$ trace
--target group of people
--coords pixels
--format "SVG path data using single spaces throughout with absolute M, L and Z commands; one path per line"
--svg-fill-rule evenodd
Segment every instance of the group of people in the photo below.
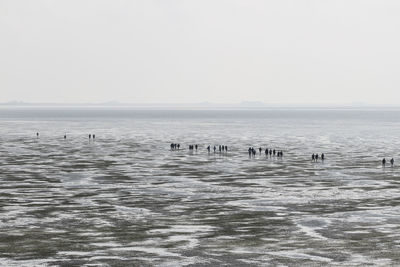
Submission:
M 383 167 L 384 166 L 386 165 L 386 160 L 387 159 L 383 158 L 382 163 Z M 391 158 L 390 163 L 392 167 L 394 164 L 394 158 Z
M 218 147 L 219 153 L 224 152 L 228 152 L 228 146 L 224 145 L 219 145 Z M 209 154 L 211 150 L 211 146 L 209 144 L 207 148 L 208 152 Z M 216 153 L 217 148 L 215 145 L 213 148 L 214 153 Z
M 283 157 L 283 151 L 277 151 L 274 149 L 270 149 L 266 148 L 265 151 L 265 155 L 268 156 L 272 156 Z M 320 158 L 319 153 L 316 154 L 312 154 L 311 158 L 313 162 L 318 162 L 319 158 L 323 161 L 325 160 L 325 156 L 323 152 Z M 219 145 L 218 148 L 219 153 L 223 152 L 227 152 L 228 150 L 228 146 L 224 145 Z M 171 150 L 179 150 L 180 148 L 180 144 L 178 143 L 172 143 L 170 144 Z M 249 156 L 256 156 L 256 149 L 253 148 L 255 147 L 249 147 L 248 152 Z M 199 146 L 196 144 L 194 145 L 189 145 L 189 150 L 198 150 Z M 95 139 L 95 134 L 89 134 L 89 140 Z M 386 158 L 382 158 L 382 165 L 385 166 L 386 164 Z M 394 158 L 391 158 L 390 163 L 392 167 L 394 164 Z M 211 151 L 211 146 L 209 145 L 208 144 L 207 149 L 210 154 Z M 217 150 L 217 147 L 217 146 L 213 146 L 213 150 L 215 154 Z M 262 152 L 262 146 L 258 148 L 259 151 L 260 156 Z M 36 133 L 37 138 L 39 138 L 39 132 Z M 64 139 L 66 139 L 68 135 L 64 134 Z
M 319 158 L 319 154 L 312 154 L 312 155 L 311 157 L 313 162 L 317 162 Z M 323 161 L 325 160 L 325 156 L 323 152 L 321 155 L 321 160 Z
M 171 150 L 179 150 L 180 148 L 180 144 L 172 143 L 171 142 L 170 148 L 171 146 Z
M 194 150 L 194 148 L 197 152 L 198 148 L 198 145 L 197 144 L 195 145 L 189 145 L 189 150 Z
M 273 156 L 283 157 L 283 151 L 278 151 L 274 149 L 270 149 L 266 148 L 265 151 L 265 155 L 267 156 L 269 155 L 270 157 Z M 256 154 L 256 149 L 253 148 L 255 147 L 249 147 L 248 152 L 248 153 L 250 157 L 253 156 L 253 158 Z M 259 151 L 260 156 L 261 154 L 263 149 L 261 148 L 263 147 L 259 147 L 258 149 Z

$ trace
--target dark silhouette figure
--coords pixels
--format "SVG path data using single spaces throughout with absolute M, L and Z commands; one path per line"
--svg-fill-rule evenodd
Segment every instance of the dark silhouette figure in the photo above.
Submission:
M 383 158 L 382 163 L 383 166 L 385 166 L 386 162 L 386 160 L 387 159 Z
M 210 153 L 210 145 L 207 146 L 208 153 Z
M 180 148 L 180 144 L 177 144 L 178 151 Z
M 39 137 L 39 133 L 37 131 L 36 135 L 38 139 Z
M 195 148 L 197 152 L 198 149 L 198 145 L 196 143 Z
M 318 161 L 319 157 L 319 155 L 317 153 L 315 156 L 315 160 Z
M 269 152 L 270 158 L 272 155 L 272 150 L 270 148 Z
M 273 152 L 273 156 L 277 155 L 276 154 L 276 150 L 274 148 Z
M 223 144 L 222 146 L 222 150 L 224 153 L 225 149 L 225 146 Z
M 93 141 L 95 138 L 95 134 L 91 135 L 93 136 Z
M 263 148 L 259 147 L 259 153 L 261 156 L 262 149 Z
M 392 168 L 394 164 L 394 160 L 393 157 L 390 161 Z
M 67 137 L 66 133 L 64 136 L 64 139 L 68 138 Z
M 92 136 L 90 135 L 92 134 L 89 134 L 89 138 L 90 140 Z
M 321 160 L 324 161 L 325 160 L 325 156 L 323 152 L 321 155 Z
M 249 157 L 251 157 L 252 153 L 252 149 L 250 146 L 248 150 Z
M 316 155 L 312 154 L 312 159 L 313 163 L 315 160 L 315 156 Z
M 214 149 L 214 154 L 216 151 L 216 146 L 214 146 L 213 151 Z
M 228 152 L 228 146 L 225 146 L 225 151 Z
M 252 149 L 252 153 L 255 158 L 256 155 L 256 151 L 253 147 Z
M 268 156 L 268 148 L 266 148 L 265 151 L 265 155 Z
M 219 151 L 221 154 L 222 147 L 221 149 L 221 145 L 219 145 Z
M 283 157 L 283 151 L 280 151 L 280 156 Z

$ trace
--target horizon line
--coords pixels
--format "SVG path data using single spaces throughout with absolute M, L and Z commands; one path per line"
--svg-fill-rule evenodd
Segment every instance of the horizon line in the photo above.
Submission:
M 5 107 L 41 107 L 39 106 L 48 107 L 66 107 L 70 106 L 75 107 L 130 107 L 163 107 L 174 108 L 172 107 L 180 108 L 184 107 L 189 108 L 400 108 L 400 104 L 376 104 L 360 102 L 342 103 L 267 103 L 260 101 L 248 101 L 224 103 L 212 102 L 205 101 L 201 102 L 169 103 L 156 102 L 140 103 L 134 103 L 114 101 L 96 102 L 35 102 L 13 101 L 9 101 L 7 102 L 0 102 L 0 106 Z

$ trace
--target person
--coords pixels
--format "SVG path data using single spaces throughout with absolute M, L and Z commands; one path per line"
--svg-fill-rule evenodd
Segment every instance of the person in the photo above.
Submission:
M 66 133 L 65 135 L 64 133 L 64 139 L 68 138 L 67 137 Z
M 197 152 L 198 149 L 198 145 L 196 143 L 195 148 Z
M 262 149 L 263 148 L 259 147 L 259 153 L 261 156 Z
M 228 152 L 228 146 L 225 146 L 225 151 Z
M 384 158 L 383 158 L 382 163 L 383 167 L 386 163 L 386 159 Z
M 319 155 L 317 153 L 315 156 L 315 160 L 318 161 L 319 157 Z
M 280 151 L 280 156 L 283 157 L 283 151 Z
M 268 148 L 266 148 L 265 151 L 265 155 L 268 156 Z
M 210 152 L 210 146 L 209 144 L 207 148 L 208 152 L 209 154 Z
M 91 135 L 93 136 L 93 139 L 95 139 L 95 134 Z
M 273 153 L 274 157 L 276 154 L 276 150 L 274 148 Z
M 216 150 L 216 146 L 214 144 L 214 148 L 213 149 L 215 154 Z
M 315 156 L 316 155 L 312 154 L 312 159 L 313 163 L 315 160 Z
M 89 139 L 91 139 L 91 134 L 89 134 Z
M 37 131 L 36 135 L 38 139 L 39 137 L 39 133 Z
M 393 157 L 390 161 L 392 168 L 394 164 L 394 160 Z
M 178 142 L 177 147 L 179 151 L 180 148 L 180 144 Z
M 270 158 L 272 154 L 272 150 L 270 148 L 269 152 Z
M 219 145 L 219 151 L 221 154 L 222 147 L 221 149 L 221 145 Z
M 248 150 L 249 157 L 251 157 L 252 153 L 252 149 L 250 146 Z
M 253 154 L 254 158 L 256 155 L 256 151 L 253 147 L 252 149 Z
M 222 150 L 224 153 L 225 148 L 224 144 L 223 146 L 222 144 Z

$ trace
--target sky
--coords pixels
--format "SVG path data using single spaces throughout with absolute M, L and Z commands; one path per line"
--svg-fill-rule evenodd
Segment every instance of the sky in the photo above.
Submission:
M 40 103 L 96 103 L 114 101 L 129 103 L 238 103 L 244 101 L 257 101 L 273 104 L 330 104 L 357 103 L 399 105 L 400 98 L 400 1 L 396 0 L 241 0 L 136 0 L 35 0 L 0 0 L 0 102 L 17 101 Z

